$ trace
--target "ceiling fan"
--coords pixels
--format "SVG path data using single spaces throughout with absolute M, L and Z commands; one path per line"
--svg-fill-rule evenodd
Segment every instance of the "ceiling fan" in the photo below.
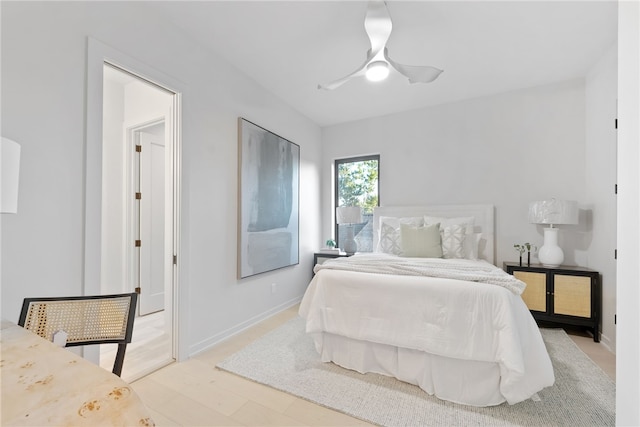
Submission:
M 399 64 L 389 57 L 386 45 L 392 30 L 392 22 L 385 1 L 369 1 L 364 24 L 366 32 L 370 40 L 371 46 L 367 53 L 365 62 L 355 71 L 344 77 L 327 84 L 319 84 L 318 89 L 332 90 L 340 86 L 353 77 L 365 75 L 369 80 L 374 81 L 384 80 L 389 75 L 389 64 L 401 74 L 408 78 L 410 83 L 429 83 L 436 79 L 444 70 L 429 66 L 416 66 Z

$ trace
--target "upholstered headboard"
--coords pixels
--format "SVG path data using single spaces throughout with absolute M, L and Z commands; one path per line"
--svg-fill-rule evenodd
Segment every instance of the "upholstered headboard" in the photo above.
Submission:
M 411 217 L 428 216 L 452 218 L 459 217 L 475 217 L 474 232 L 482 233 L 479 248 L 478 257 L 495 265 L 495 249 L 494 206 L 489 204 L 482 205 L 446 205 L 424 206 L 382 206 L 374 209 L 373 228 L 373 246 L 375 251 L 379 239 L 380 217 Z

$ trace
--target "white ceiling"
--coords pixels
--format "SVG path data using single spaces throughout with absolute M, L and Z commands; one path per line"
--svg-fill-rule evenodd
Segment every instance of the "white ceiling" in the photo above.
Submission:
M 325 126 L 544 84 L 582 77 L 615 41 L 617 36 L 617 3 L 611 1 L 386 1 L 394 26 L 388 45 L 390 56 L 397 62 L 412 65 L 431 65 L 445 70 L 433 83 L 410 85 L 405 78 L 393 72 L 385 82 L 371 83 L 362 78 L 353 79 L 334 91 L 319 90 L 316 86 L 344 76 L 355 70 L 364 60 L 369 42 L 363 27 L 367 3 L 359 1 L 187 1 L 147 3 L 204 46 L 219 55 L 319 125 Z

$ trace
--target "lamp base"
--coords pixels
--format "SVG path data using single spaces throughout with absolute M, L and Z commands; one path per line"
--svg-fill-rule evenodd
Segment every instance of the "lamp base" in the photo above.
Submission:
M 562 249 L 557 244 L 558 229 L 549 227 L 544 229 L 544 245 L 539 249 L 538 256 L 539 261 L 546 267 L 558 267 L 564 260 L 564 255 Z
M 357 244 L 355 240 L 351 239 L 347 239 L 344 241 L 343 248 L 344 252 L 348 255 L 352 255 L 357 252 Z
M 347 227 L 347 234 L 343 244 L 343 248 L 344 252 L 348 255 L 353 255 L 357 250 L 357 244 L 354 238 L 354 227 L 351 223 Z

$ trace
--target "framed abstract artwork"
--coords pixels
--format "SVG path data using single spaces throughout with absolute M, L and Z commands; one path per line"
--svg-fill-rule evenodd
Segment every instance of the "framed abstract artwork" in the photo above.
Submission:
M 299 180 L 300 150 L 299 146 L 243 118 L 238 118 L 239 153 L 238 238 L 238 277 L 243 278 L 299 263 Z

